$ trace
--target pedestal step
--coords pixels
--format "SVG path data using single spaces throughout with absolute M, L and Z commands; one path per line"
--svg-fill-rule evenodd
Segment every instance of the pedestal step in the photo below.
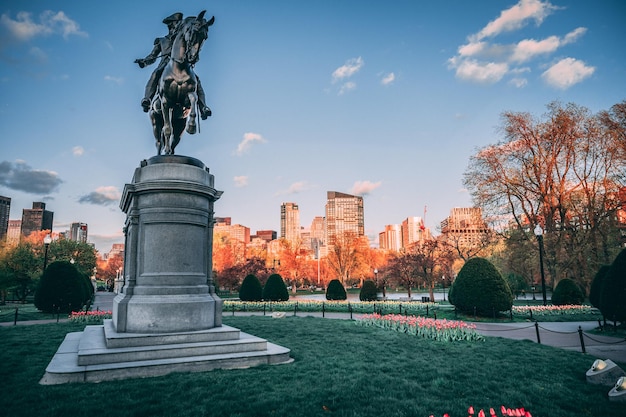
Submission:
M 87 326 L 85 331 L 68 334 L 48 366 L 40 384 L 47 385 L 75 382 L 97 382 L 109 380 L 158 376 L 176 372 L 199 372 L 217 369 L 245 368 L 265 364 L 280 364 L 292 362 L 289 349 L 271 343 L 259 338 L 226 326 L 229 333 L 233 329 L 240 333 L 239 340 L 166 344 L 151 346 L 112 348 L 106 347 L 104 326 Z

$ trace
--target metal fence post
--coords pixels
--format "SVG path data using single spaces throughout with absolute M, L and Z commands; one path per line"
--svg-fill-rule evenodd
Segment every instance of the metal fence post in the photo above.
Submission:
M 540 344 L 541 344 L 539 329 L 538 322 L 535 322 L 536 335 L 537 339 L 537 343 Z
M 584 342 L 583 331 L 580 325 L 578 328 L 578 331 L 581 345 L 582 353 L 586 353 L 585 345 Z

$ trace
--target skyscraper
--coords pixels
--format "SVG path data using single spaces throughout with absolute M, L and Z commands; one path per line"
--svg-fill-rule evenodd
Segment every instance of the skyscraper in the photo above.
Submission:
M 22 236 L 26 237 L 30 235 L 32 232 L 44 230 L 52 230 L 53 224 L 53 212 L 45 210 L 46 204 L 42 202 L 33 202 L 32 209 L 23 209 L 21 231 Z
M 70 239 L 78 242 L 85 243 L 87 242 L 88 228 L 86 223 L 75 222 L 71 224 L 70 233 Z
M 364 214 L 363 197 L 332 191 L 327 192 L 327 193 L 327 201 L 325 209 L 326 215 L 326 229 L 327 245 L 334 245 L 337 239 L 342 237 L 347 233 L 351 233 L 356 237 L 364 236 Z
M 10 211 L 11 202 L 11 198 L 2 196 L 0 196 L 0 241 L 2 241 L 6 238 L 8 230 Z
M 412 216 L 406 218 L 402 223 L 402 247 L 406 249 L 410 248 L 414 243 L 419 242 L 423 242 L 426 238 L 426 230 L 422 217 Z
M 295 245 L 299 245 L 300 241 L 300 214 L 298 204 L 289 202 L 281 204 L 280 231 L 280 237 L 285 239 Z

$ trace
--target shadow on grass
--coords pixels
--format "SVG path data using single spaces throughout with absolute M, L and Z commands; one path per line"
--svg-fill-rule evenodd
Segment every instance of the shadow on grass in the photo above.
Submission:
M 254 316 L 250 317 L 224 317 L 224 323 L 291 349 L 294 362 L 286 365 L 266 366 L 242 370 L 219 370 L 202 373 L 174 374 L 162 377 L 84 384 L 41 386 L 37 383 L 66 333 L 82 330 L 83 325 L 68 323 L 0 328 L 0 371 L 4 392 L 0 399 L 0 414 L 8 416 L 68 416 L 72 415 L 141 416 L 386 416 L 466 416 L 470 404 L 476 409 L 505 406 L 513 408 L 524 407 L 536 417 L 623 416 L 624 406 L 609 402 L 607 396 L 609 388 L 586 384 L 585 373 L 596 358 L 530 342 L 488 337 L 484 342 L 437 342 L 373 327 L 362 327 L 349 320 L 327 320 L 309 317 L 287 317 L 282 319 Z

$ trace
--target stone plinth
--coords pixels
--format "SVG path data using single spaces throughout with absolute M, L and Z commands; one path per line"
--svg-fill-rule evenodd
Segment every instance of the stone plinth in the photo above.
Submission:
M 215 293 L 211 275 L 211 256 L 213 217 L 213 204 L 223 193 L 214 189 L 214 179 L 202 162 L 193 158 L 177 156 L 157 156 L 143 162 L 136 170 L 131 184 L 126 184 L 120 206 L 127 215 L 125 231 L 126 237 L 124 275 L 124 286 L 113 302 L 113 325 L 118 333 L 154 333 L 204 330 L 221 325 L 222 302 Z
M 215 293 L 212 277 L 213 203 L 223 194 L 213 187 L 214 179 L 202 162 L 193 158 L 174 156 L 158 156 L 143 162 L 135 171 L 132 183 L 125 186 L 120 206 L 126 214 L 124 280 L 122 288 L 113 301 L 113 317 L 101 326 L 87 326 L 83 332 L 69 333 L 48 366 L 40 383 L 45 385 L 75 382 L 92 382 L 163 375 L 173 372 L 190 372 L 247 367 L 268 364 L 291 363 L 290 350 L 222 324 L 222 301 Z

